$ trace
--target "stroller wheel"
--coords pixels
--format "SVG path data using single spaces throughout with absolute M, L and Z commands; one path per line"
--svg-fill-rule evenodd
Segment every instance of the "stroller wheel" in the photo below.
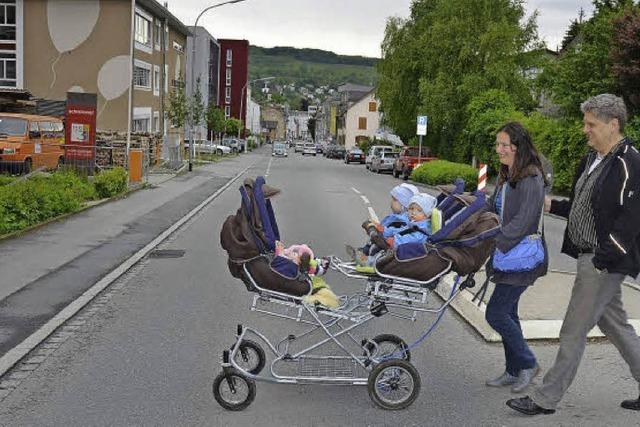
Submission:
M 252 403 L 255 397 L 256 391 L 255 381 L 244 377 L 236 369 L 229 369 L 218 374 L 214 380 L 213 385 L 213 392 L 215 400 L 224 408 L 231 411 L 239 411 L 244 409 Z
M 238 352 L 237 352 L 234 360 L 239 367 L 253 375 L 257 375 L 261 372 L 265 365 L 266 359 L 265 353 L 261 346 L 255 342 L 250 340 L 243 340 L 240 344 Z
M 383 359 L 389 356 L 394 359 L 400 359 L 410 361 L 411 359 L 411 355 L 407 343 L 401 338 L 392 334 L 382 334 L 376 336 L 370 341 L 365 344 L 365 357 L 368 353 L 372 358 L 379 359 Z
M 370 397 L 375 404 L 380 407 L 387 410 L 400 410 L 408 407 L 415 401 L 419 394 L 421 384 L 420 377 L 417 371 L 410 362 L 404 360 L 392 359 L 381 363 L 375 367 L 369 375 L 368 380 L 368 392 Z

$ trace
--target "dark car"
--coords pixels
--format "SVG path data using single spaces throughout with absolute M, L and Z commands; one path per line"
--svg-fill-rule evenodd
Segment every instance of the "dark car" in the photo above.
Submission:
M 363 164 L 365 163 L 365 155 L 363 151 L 361 149 L 357 148 L 352 148 L 345 153 L 344 160 L 345 163 L 348 164 L 352 162 L 355 162 Z
M 339 145 L 335 145 L 331 150 L 327 156 L 328 158 L 337 159 L 344 159 L 346 152 L 346 151 L 344 147 Z

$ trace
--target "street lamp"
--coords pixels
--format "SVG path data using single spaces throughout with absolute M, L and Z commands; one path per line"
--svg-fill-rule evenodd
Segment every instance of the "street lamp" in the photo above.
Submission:
M 199 20 L 203 14 L 212 9 L 226 5 L 242 2 L 247 0 L 229 0 L 206 7 L 197 17 L 193 27 L 193 38 L 190 80 L 191 78 L 191 96 L 193 97 L 195 93 L 194 87 L 195 83 L 194 73 L 196 53 L 197 35 L 197 25 Z M 193 118 L 189 110 L 189 134 L 190 138 L 189 155 L 189 161 L 188 170 L 192 172 L 193 151 L 194 147 L 193 132 Z
M 245 91 L 250 84 L 260 81 L 268 81 L 276 78 L 274 77 L 266 77 L 264 78 L 260 78 L 249 81 L 246 82 L 241 91 L 240 119 L 241 123 L 239 128 L 238 131 L 238 139 L 240 139 L 241 130 L 243 129 L 243 124 L 244 122 L 244 127 L 246 127 L 246 120 L 243 121 L 243 113 L 242 115 L 245 96 L 245 94 L 244 96 Z

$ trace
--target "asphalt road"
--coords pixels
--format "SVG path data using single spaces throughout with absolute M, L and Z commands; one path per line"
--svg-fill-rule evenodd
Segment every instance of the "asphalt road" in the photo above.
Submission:
M 236 210 L 240 202 L 235 184 L 163 244 L 161 248 L 186 250 L 183 258 L 167 259 L 146 258 L 80 315 L 82 320 L 66 330 L 65 340 L 54 340 L 40 363 L 0 405 L 0 425 L 14 426 L 31 425 L 172 425 L 297 426 L 336 425 L 460 425 L 594 425 L 625 426 L 637 424 L 637 415 L 618 408 L 620 400 L 637 395 L 637 386 L 613 346 L 601 343 L 589 345 L 575 382 L 556 415 L 530 419 L 515 414 L 503 404 L 511 395 L 508 390 L 487 389 L 484 380 L 503 371 L 502 346 L 486 344 L 450 310 L 431 338 L 413 351 L 412 360 L 422 378 L 422 391 L 417 401 L 405 411 L 387 412 L 373 406 L 364 387 L 326 386 L 293 386 L 258 383 L 256 401 L 242 413 L 228 412 L 218 406 L 211 395 L 211 381 L 219 370 L 220 353 L 232 343 L 238 322 L 258 328 L 271 338 L 282 337 L 301 329 L 294 322 L 267 317 L 249 311 L 251 296 L 240 282 L 229 275 L 224 252 L 219 245 L 219 231 L 225 218 Z M 319 157 L 293 157 L 272 160 L 267 156 L 247 173 L 251 176 L 268 173 L 267 182 L 284 190 L 273 202 L 284 242 L 310 244 L 318 254 L 343 254 L 344 243 L 359 243 L 363 236 L 359 225 L 367 215 L 367 199 L 380 217 L 388 210 L 388 190 L 399 182 L 391 177 L 372 174 L 359 165 L 348 165 Z M 413 323 L 385 316 L 362 329 L 362 336 L 393 332 L 411 342 L 428 326 L 426 315 Z M 360 289 L 359 283 L 348 282 L 333 272 L 326 277 L 337 294 L 350 294 Z M 553 362 L 557 345 L 541 343 L 532 346 L 544 370 Z M 562 223 L 558 221 L 557 230 L 549 232 L 556 220 L 546 221 L 549 238 L 561 239 Z M 559 256 L 551 256 L 554 268 L 563 266 Z

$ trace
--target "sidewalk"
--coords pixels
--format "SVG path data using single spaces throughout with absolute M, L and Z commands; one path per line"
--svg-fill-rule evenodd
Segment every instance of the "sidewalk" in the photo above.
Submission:
M 520 302 L 519 311 L 524 337 L 529 340 L 538 340 L 542 339 L 553 340 L 558 340 L 561 326 L 571 294 L 575 275 L 571 273 L 549 272 L 546 276 L 539 278 L 523 295 Z M 482 285 L 486 277 L 483 270 L 475 276 L 476 284 L 475 288 L 464 290 L 452 303 L 453 309 L 467 321 L 486 341 L 493 342 L 501 341 L 500 337 L 488 324 L 485 319 L 486 302 L 490 299 L 494 284 L 490 284 L 483 302 L 478 306 L 476 301 L 472 302 L 473 297 Z M 623 303 L 631 323 L 636 330 L 640 332 L 640 293 L 637 286 L 629 282 L 622 287 Z M 442 298 L 447 298 L 455 279 L 455 275 L 449 274 L 438 287 L 437 292 Z M 596 327 L 590 332 L 589 337 L 603 337 L 601 331 Z

